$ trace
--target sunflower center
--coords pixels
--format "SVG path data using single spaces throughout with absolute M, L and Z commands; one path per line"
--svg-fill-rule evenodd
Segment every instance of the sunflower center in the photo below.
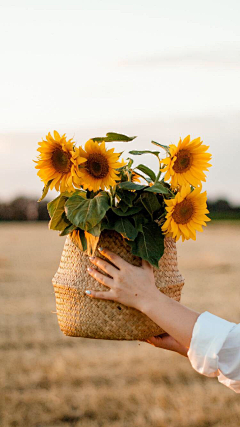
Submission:
M 172 216 L 174 220 L 177 224 L 184 224 L 188 223 L 191 219 L 194 213 L 194 207 L 191 201 L 186 199 L 176 205 L 173 212 Z
M 71 160 L 70 162 L 71 157 L 70 153 L 66 152 L 59 148 L 58 148 L 54 150 L 51 158 L 52 164 L 54 168 L 57 172 L 66 173 L 70 171 L 71 169 Z
M 90 175 L 91 175 L 96 178 L 100 179 L 106 177 L 109 171 L 109 167 L 108 162 L 106 157 L 100 153 L 93 153 L 89 155 L 87 162 L 86 167 Z
M 173 168 L 176 173 L 181 173 L 185 172 L 190 169 L 190 168 L 192 164 L 192 155 L 188 150 L 182 149 L 177 153 L 177 157 L 174 163 Z

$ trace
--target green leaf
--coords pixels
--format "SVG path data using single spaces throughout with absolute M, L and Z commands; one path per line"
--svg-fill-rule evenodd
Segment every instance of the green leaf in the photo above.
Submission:
M 39 202 L 41 202 L 46 196 L 49 190 L 50 185 L 53 180 L 49 180 L 47 184 L 43 187 L 42 194 L 42 195 L 38 201 Z
M 154 212 L 155 212 L 161 208 L 161 206 L 156 195 L 150 192 L 146 192 L 142 194 L 141 194 L 140 198 L 143 205 L 150 215 L 153 220 L 153 216 Z
M 74 194 L 66 191 L 62 193 L 56 198 L 47 204 L 47 206 L 48 212 L 51 218 L 52 218 L 57 207 L 60 199 L 62 198 L 60 197 L 64 197 L 65 199 L 66 200 Z M 75 190 L 77 191 L 73 193 L 75 194 L 79 194 L 80 192 L 80 190 Z M 84 194 L 86 193 L 84 192 L 83 192 Z
M 61 195 L 59 196 L 52 201 L 47 204 L 47 206 L 48 212 L 51 218 L 52 218 L 57 207 L 58 202 L 61 197 Z
M 91 199 L 85 199 L 78 195 L 74 195 L 70 197 L 66 204 L 65 209 L 67 217 L 73 224 L 82 229 L 88 231 L 97 225 L 103 218 L 110 207 L 109 201 L 109 196 L 107 192 L 102 191 L 93 198 Z
M 119 188 L 129 190 L 137 190 L 135 191 L 141 190 L 147 186 L 145 185 L 141 185 L 133 183 L 134 182 L 126 181 L 128 182 L 123 182 L 118 185 Z
M 132 159 L 128 157 L 126 160 L 130 160 L 129 161 L 127 165 L 128 168 L 130 169 L 133 163 L 133 159 Z
M 112 210 L 109 210 L 104 218 L 101 223 L 101 230 L 107 229 L 108 230 L 114 230 L 121 234 L 123 237 L 128 239 L 133 240 L 136 238 L 138 232 L 135 228 L 131 221 L 128 218 L 124 217 L 120 217 L 116 215 L 115 214 Z
M 125 142 L 129 142 L 136 138 L 136 136 L 129 137 L 125 135 L 111 132 L 110 132 L 106 134 L 106 137 L 96 137 L 92 138 L 93 141 L 100 142 L 104 141 L 107 142 L 121 141 Z
M 129 216 L 137 213 L 141 211 L 141 207 L 135 206 L 136 207 L 131 207 L 129 208 L 125 211 L 122 210 L 118 208 L 112 207 L 112 210 L 116 215 L 121 216 Z
M 122 189 L 118 187 L 117 186 L 116 192 L 117 196 L 121 199 L 121 202 L 119 202 L 119 205 L 122 201 L 123 202 L 129 206 L 133 206 L 133 201 L 136 197 L 138 195 L 134 192 Z
M 133 241 L 128 241 L 128 243 L 131 247 L 131 251 L 133 254 L 138 256 L 152 264 L 153 266 L 158 267 L 159 258 L 160 259 L 164 252 L 164 237 L 162 234 L 161 228 L 154 222 L 146 224 L 142 226 L 142 232 L 139 232 L 136 239 L 132 242 Z
M 49 223 L 49 227 L 50 229 L 62 231 L 71 224 L 69 220 L 67 219 L 64 208 L 65 208 L 65 204 L 67 200 L 67 197 L 66 197 L 61 194 L 58 198 L 48 204 L 48 210 L 51 217 L 51 219 Z
M 104 229 L 109 230 L 114 230 L 114 222 L 110 221 L 108 218 L 104 218 L 101 222 L 101 231 L 106 230 Z
M 77 233 L 71 235 L 71 239 L 76 245 L 79 249 L 83 251 L 87 250 L 87 240 L 85 236 L 85 231 L 78 228 Z
M 76 226 L 72 224 L 69 225 L 58 235 L 63 236 L 64 236 L 70 233 L 75 229 L 76 229 Z
M 158 182 L 152 186 L 145 189 L 145 191 L 150 192 L 154 192 L 162 194 L 169 194 L 169 191 L 167 187 L 166 187 L 162 184 Z
M 157 142 L 153 141 L 150 142 L 153 144 L 159 146 L 164 149 L 168 154 L 169 152 L 169 146 L 163 145 Z
M 101 222 L 100 222 L 92 228 L 88 230 L 88 233 L 96 237 L 100 236 L 101 230 Z
M 149 153 L 154 155 L 158 157 L 158 153 L 159 154 L 161 153 L 158 151 L 145 150 L 141 151 L 137 150 L 133 150 L 128 152 L 131 154 L 136 155 L 140 155 Z
M 153 182 L 156 180 L 156 176 L 154 172 L 155 171 L 153 171 L 149 168 L 146 166 L 142 164 L 138 165 L 135 169 L 139 169 L 142 172 L 149 176 Z
M 81 241 L 82 247 L 82 249 L 83 251 L 87 250 L 87 240 L 85 236 L 85 232 L 84 231 L 80 229 L 79 232 L 79 236 Z
M 134 240 L 136 237 L 138 233 L 138 232 L 132 224 L 129 219 L 128 219 L 124 217 L 121 218 L 115 222 L 114 226 L 114 230 L 115 230 L 119 233 L 125 238 L 130 240 Z
M 135 215 L 132 218 L 134 221 L 135 228 L 139 231 L 143 231 L 142 228 L 142 226 L 148 222 L 148 218 L 145 217 L 147 216 L 142 213 L 139 213 Z
M 124 212 L 126 212 L 127 211 L 129 207 L 124 201 L 120 201 L 117 206 L 117 207 L 123 211 Z

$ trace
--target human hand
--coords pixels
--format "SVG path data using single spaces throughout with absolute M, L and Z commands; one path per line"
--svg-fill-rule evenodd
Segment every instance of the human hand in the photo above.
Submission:
M 109 290 L 104 292 L 89 290 L 84 292 L 91 297 L 115 301 L 142 311 L 146 301 L 155 300 L 159 293 L 159 292 L 156 286 L 152 266 L 146 261 L 142 260 L 142 266 L 138 267 L 131 264 L 122 259 L 121 257 L 106 249 L 98 248 L 102 255 L 112 262 L 114 266 L 105 260 L 98 257 L 89 257 L 91 262 L 111 277 L 109 277 L 92 268 L 87 269 L 90 275 L 95 278 L 98 282 L 109 288 Z
M 187 357 L 188 348 L 184 346 L 177 341 L 171 336 L 169 334 L 165 333 L 166 334 L 158 335 L 160 336 L 151 337 L 145 340 L 144 341 L 156 347 L 176 352 L 186 357 Z

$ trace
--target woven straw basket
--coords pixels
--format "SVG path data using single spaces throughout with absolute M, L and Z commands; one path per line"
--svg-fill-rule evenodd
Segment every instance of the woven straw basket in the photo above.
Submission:
M 139 311 L 116 302 L 108 300 L 93 299 L 85 295 L 85 289 L 100 290 L 108 290 L 87 273 L 87 267 L 92 265 L 87 254 L 81 251 L 68 235 L 66 240 L 58 270 L 52 281 L 55 292 L 57 313 L 59 325 L 63 333 L 68 336 L 117 340 L 143 340 L 151 336 L 155 336 L 164 332 L 160 327 Z M 176 244 L 174 240 L 166 237 L 164 243 L 165 247 L 164 254 L 159 262 L 159 270 L 154 267 L 155 284 L 161 292 L 180 302 L 181 290 L 185 282 L 178 270 Z M 137 266 L 141 266 L 141 259 L 131 254 L 128 244 L 118 232 L 105 230 L 101 234 L 98 244 L 114 252 L 130 263 Z M 95 255 L 102 258 L 101 254 L 96 250 Z

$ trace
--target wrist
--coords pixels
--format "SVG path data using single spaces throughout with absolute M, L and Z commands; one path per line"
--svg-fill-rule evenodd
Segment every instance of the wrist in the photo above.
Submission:
M 149 317 L 150 317 L 150 314 L 153 310 L 156 304 L 159 309 L 159 303 L 160 305 L 162 293 L 159 291 L 157 287 L 156 286 L 154 290 L 153 290 L 145 296 L 144 300 L 141 303 L 139 309 L 141 312 Z

